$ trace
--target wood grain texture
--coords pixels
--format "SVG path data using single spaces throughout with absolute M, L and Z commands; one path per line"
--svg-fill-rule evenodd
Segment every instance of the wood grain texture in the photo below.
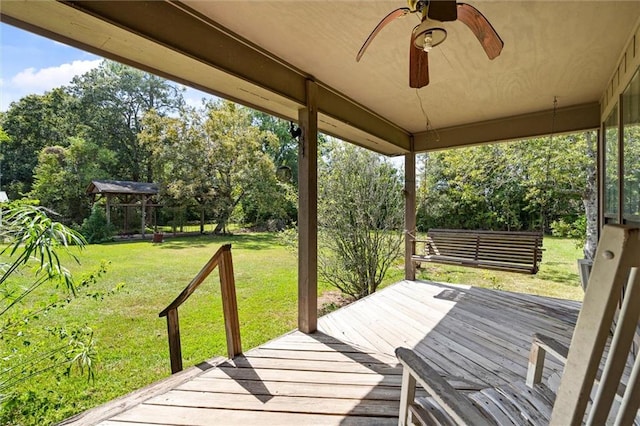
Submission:
M 142 399 L 131 401 L 118 410 L 107 411 L 112 415 L 100 418 L 109 426 L 158 423 L 183 425 L 238 424 L 397 424 L 402 380 L 402 373 L 393 351 L 399 346 L 411 348 L 430 361 L 433 370 L 450 386 L 466 395 L 474 395 L 475 404 L 488 404 L 489 397 L 479 392 L 487 387 L 505 386 L 517 379 L 524 380 L 533 332 L 542 332 L 565 344 L 569 342 L 580 304 L 576 302 L 455 285 L 408 281 L 403 281 L 319 319 L 317 332 L 309 334 L 293 331 L 204 371 Z M 543 372 L 543 378 L 550 376 L 562 366 L 548 357 Z M 446 419 L 446 412 L 422 407 L 436 419 Z M 498 417 L 508 418 L 504 408 L 493 402 L 491 406 Z M 416 392 L 417 401 L 428 396 L 420 387 Z M 507 399 L 503 394 L 491 394 L 494 399 Z
M 317 98 L 318 86 L 314 81 L 307 80 L 305 86 L 306 92 L 306 107 L 299 110 L 298 118 L 302 133 L 299 143 L 298 162 L 298 177 L 299 187 L 298 210 L 298 329 L 306 333 L 313 333 L 317 327 L 317 165 L 317 156 L 318 120 Z

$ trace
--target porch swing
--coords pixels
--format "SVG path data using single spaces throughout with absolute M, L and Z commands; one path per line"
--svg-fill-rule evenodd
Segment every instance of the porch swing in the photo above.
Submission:
M 537 274 L 542 258 L 543 247 L 544 211 L 545 206 L 541 206 L 541 216 L 540 231 L 497 231 L 450 229 L 428 229 L 426 239 L 418 239 L 413 237 L 412 261 L 419 267 L 423 262 L 437 263 L 532 274 Z M 550 139 L 551 143 L 554 133 L 558 99 L 554 96 Z M 549 173 L 547 169 L 547 183 Z

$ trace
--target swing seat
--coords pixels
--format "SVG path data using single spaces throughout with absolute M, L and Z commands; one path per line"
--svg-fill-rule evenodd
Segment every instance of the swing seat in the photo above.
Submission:
M 412 260 L 418 265 L 424 262 L 430 262 L 474 267 L 532 274 L 537 274 L 542 257 L 542 247 L 543 235 L 539 232 L 518 232 L 474 230 L 432 229 L 427 232 L 427 238 L 423 240 L 415 239 Z

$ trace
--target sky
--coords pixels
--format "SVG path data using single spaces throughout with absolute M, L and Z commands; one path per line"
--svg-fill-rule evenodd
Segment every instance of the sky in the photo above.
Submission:
M 83 74 L 98 66 L 103 58 L 17 28 L 4 23 L 0 23 L 0 111 L 6 111 L 11 103 L 29 94 L 42 94 L 54 88 L 69 84 L 74 76 Z M 199 105 L 201 100 L 206 94 L 189 88 L 184 94 L 187 104 Z

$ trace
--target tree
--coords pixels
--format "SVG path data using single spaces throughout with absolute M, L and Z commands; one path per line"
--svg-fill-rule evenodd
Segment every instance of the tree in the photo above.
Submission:
M 514 159 L 515 154 L 503 145 L 488 145 L 474 148 L 467 148 L 427 154 L 424 161 L 424 175 L 419 186 L 418 227 L 423 230 L 435 227 L 477 229 L 518 229 L 529 226 L 531 215 L 525 211 L 524 198 L 527 190 L 522 186 L 523 177 L 525 172 Z
M 116 162 L 113 152 L 79 138 L 69 138 L 68 147 L 50 146 L 43 149 L 38 158 L 38 164 L 34 171 L 34 180 L 33 189 L 30 193 L 31 197 L 39 200 L 42 205 L 60 214 L 65 222 L 80 224 L 89 213 L 90 209 L 89 199 L 85 191 L 92 180 L 109 178 L 107 170 Z
M 185 203 L 192 198 L 201 206 L 201 231 L 206 211 L 210 211 L 217 224 L 214 233 L 226 232 L 228 220 L 244 199 L 251 199 L 259 212 L 282 210 L 282 215 L 286 215 L 283 206 L 287 200 L 275 176 L 275 167 L 272 161 L 261 148 L 264 144 L 277 143 L 277 138 L 270 132 L 261 130 L 253 124 L 250 111 L 231 102 L 223 101 L 207 102 L 203 110 L 183 109 L 179 117 L 162 117 L 152 112 L 145 118 L 145 129 L 140 136 L 140 140 L 153 154 L 153 168 L 164 192 L 177 203 Z
M 109 172 L 112 178 L 116 179 L 153 182 L 153 177 L 151 162 L 151 153 L 139 142 L 137 135 L 143 130 L 142 121 L 145 114 L 152 110 L 161 116 L 176 113 L 184 104 L 182 89 L 164 79 L 106 59 L 100 66 L 72 80 L 70 90 L 78 99 L 78 113 L 88 128 L 88 139 L 101 146 L 113 150 L 119 160 Z
M 145 115 L 143 122 L 144 129 L 138 136 L 140 143 L 152 153 L 152 170 L 160 187 L 161 197 L 169 208 L 183 208 L 195 203 L 199 204 L 201 233 L 204 232 L 205 212 L 210 208 L 214 195 L 209 174 L 212 167 L 205 145 L 206 137 L 203 133 L 202 117 L 195 108 L 183 108 L 178 117 L 164 117 L 152 110 Z
M 66 92 L 64 88 L 57 88 L 42 95 L 29 95 L 11 104 L 3 119 L 2 127 L 7 136 L 0 141 L 0 147 L 2 154 L 2 175 L 0 183 L 4 189 L 8 192 L 11 199 L 16 199 L 30 191 L 33 183 L 33 170 L 36 166 L 40 151 L 47 146 L 65 146 L 69 137 L 82 135 L 83 127 L 75 113 L 75 99 Z
M 598 232 L 597 223 L 598 210 L 597 203 L 597 161 L 596 137 L 594 132 L 588 132 L 584 134 L 585 142 L 585 170 L 584 168 L 585 184 L 582 199 L 585 211 L 585 219 L 586 225 L 585 234 L 585 242 L 583 252 L 586 259 L 593 260 L 596 253 Z
M 402 182 L 397 170 L 374 153 L 351 145 L 341 145 L 333 143 L 319 168 L 318 245 L 319 274 L 322 278 L 345 293 L 355 298 L 361 298 L 376 291 L 391 264 L 399 257 L 403 236 L 403 207 Z
M 550 231 L 550 224 L 556 219 L 574 220 L 585 211 L 582 200 L 585 191 L 586 179 L 585 175 L 588 162 L 585 137 L 581 134 L 575 135 L 563 135 L 546 138 L 539 138 L 514 144 L 523 167 L 527 169 L 527 179 L 523 182 L 527 190 L 526 200 L 530 211 L 539 212 L 538 228 L 546 232 Z
M 588 159 L 585 135 L 570 135 L 534 139 L 526 141 L 486 145 L 426 154 L 424 162 L 424 174 L 418 189 L 418 225 L 421 230 L 442 227 L 470 229 L 521 230 L 538 230 L 549 231 L 551 223 L 560 219 L 572 222 L 584 213 L 583 200 L 586 195 L 585 189 L 586 175 L 589 165 L 594 166 L 593 159 Z
M 212 185 L 215 195 L 213 206 L 214 215 L 217 221 L 215 232 L 226 232 L 226 226 L 234 210 L 248 193 L 261 190 L 268 190 L 273 196 L 277 195 L 277 181 L 275 177 L 275 166 L 269 157 L 263 153 L 260 146 L 269 140 L 271 144 L 275 142 L 275 136 L 269 132 L 264 132 L 252 124 L 250 111 L 231 102 L 208 102 L 207 107 L 207 118 L 204 124 L 205 133 L 211 148 L 212 176 Z M 266 182 L 266 185 L 259 185 Z

